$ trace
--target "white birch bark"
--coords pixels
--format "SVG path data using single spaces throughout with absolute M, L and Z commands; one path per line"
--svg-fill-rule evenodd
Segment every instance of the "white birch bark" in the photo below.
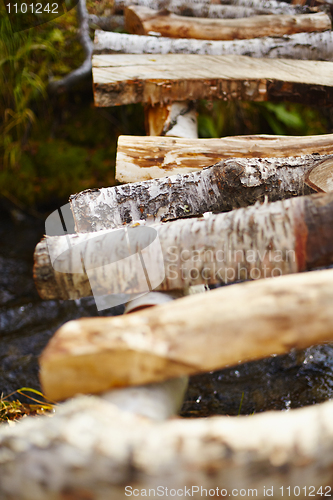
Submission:
M 332 61 L 333 55 L 333 34 L 330 30 L 322 33 L 302 33 L 281 37 L 270 37 L 245 40 L 223 41 L 212 41 L 189 39 L 176 39 L 160 37 L 145 36 L 106 32 L 96 30 L 95 34 L 94 53 L 99 54 L 117 53 L 146 54 L 182 54 L 217 55 L 245 55 L 257 58 L 277 58 Z
M 71 196 L 71 207 L 75 216 L 76 230 L 80 232 L 96 231 L 108 228 L 114 228 L 153 216 L 155 222 L 170 220 L 198 215 L 211 211 L 222 212 L 253 204 L 258 200 L 264 201 L 265 196 L 272 201 L 297 195 L 310 194 L 314 191 L 305 184 L 307 173 L 324 161 L 332 159 L 330 155 L 306 155 L 301 157 L 248 159 L 242 158 L 226 160 L 204 170 L 183 175 L 177 175 L 114 187 L 90 190 Z
M 150 227 L 150 232 L 142 234 L 139 226 L 128 231 L 102 231 L 78 235 L 47 238 L 36 246 L 34 274 L 36 286 L 43 299 L 68 299 L 91 295 L 91 288 L 101 294 L 135 294 L 147 290 L 146 276 L 142 275 L 140 263 L 133 253 L 140 251 L 151 283 L 156 291 L 183 289 L 193 285 L 205 285 L 257 279 L 297 272 L 333 263 L 333 246 L 330 239 L 333 234 L 333 195 L 322 194 L 318 197 L 299 197 L 270 204 L 259 204 L 223 214 L 207 215 L 201 219 L 180 220 Z M 128 241 L 131 242 L 131 252 L 128 251 Z
M 29 417 L 12 427 L 3 424 L 0 428 L 0 497 L 5 500 L 63 500 L 68 499 L 111 500 L 125 500 L 125 485 L 129 493 L 149 496 L 149 488 L 161 487 L 164 495 L 172 489 L 181 489 L 178 494 L 183 496 L 186 486 L 193 498 L 201 499 L 207 495 L 201 488 L 218 490 L 219 496 L 231 494 L 233 489 L 245 489 L 248 496 L 267 500 L 267 489 L 274 499 L 285 498 L 288 485 L 291 492 L 290 498 L 294 499 L 294 488 L 314 494 L 322 486 L 322 493 L 330 495 L 332 480 L 333 454 L 333 402 L 285 412 L 270 412 L 249 416 L 230 417 L 224 416 L 202 419 L 182 419 L 159 423 L 152 423 L 145 419 L 122 412 L 99 398 L 81 396 L 60 406 L 53 417 Z

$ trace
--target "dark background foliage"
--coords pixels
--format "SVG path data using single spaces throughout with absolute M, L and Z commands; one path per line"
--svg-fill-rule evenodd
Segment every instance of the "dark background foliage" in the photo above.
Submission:
M 77 38 L 76 9 L 72 9 L 64 15 L 46 24 L 13 34 L 3 6 L 0 2 L 0 162 L 0 196 L 24 210 L 36 210 L 47 211 L 49 206 L 66 201 L 69 195 L 90 187 L 109 186 L 115 184 L 114 171 L 117 139 L 120 134 L 145 135 L 142 105 L 136 105 L 114 108 L 94 108 L 90 79 L 68 92 L 56 96 L 48 93 L 48 84 L 50 80 L 62 77 L 80 65 L 85 56 Z M 201 137 L 218 137 L 232 135 L 261 133 L 299 135 L 320 134 L 330 131 L 330 118 L 322 110 L 289 103 L 199 102 L 198 106 L 199 116 L 199 133 Z M 87 3 L 89 12 L 100 15 L 111 10 L 112 3 L 103 1 Z

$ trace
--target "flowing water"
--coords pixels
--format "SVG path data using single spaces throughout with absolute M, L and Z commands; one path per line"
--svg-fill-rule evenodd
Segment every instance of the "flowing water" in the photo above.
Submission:
M 44 232 L 44 222 L 11 209 L 10 213 L 1 209 L 0 220 L 0 393 L 6 395 L 22 387 L 30 387 L 40 390 L 38 375 L 38 357 L 53 334 L 64 322 L 84 316 L 114 315 L 123 313 L 123 305 L 99 314 L 92 298 L 82 299 L 78 301 L 42 301 L 36 292 L 32 277 L 33 251 Z M 230 415 L 247 414 L 273 409 L 283 410 L 316 403 L 332 398 L 333 392 L 333 345 L 328 344 L 280 356 L 274 356 L 264 360 L 247 363 L 219 371 L 192 377 L 181 414 L 187 417 L 207 416 L 217 414 L 226 414 Z

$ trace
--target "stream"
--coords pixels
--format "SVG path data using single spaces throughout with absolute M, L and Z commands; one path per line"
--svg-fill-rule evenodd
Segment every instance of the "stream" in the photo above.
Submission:
M 35 289 L 32 277 L 33 250 L 44 234 L 44 221 L 33 218 L 15 209 L 6 210 L 0 206 L 0 392 L 5 396 L 23 387 L 28 387 L 41 390 L 38 378 L 38 358 L 48 341 L 59 327 L 67 321 L 85 316 L 109 316 L 122 314 L 124 306 L 118 306 L 107 311 L 98 312 L 92 297 L 74 301 L 44 301 L 40 299 Z M 220 414 L 234 415 L 255 413 L 273 409 L 282 410 L 323 402 L 333 397 L 333 344 L 327 344 L 300 351 L 293 351 L 287 355 L 275 356 L 259 361 L 241 364 L 227 369 L 191 377 L 190 384 L 181 413 L 185 417 L 199 417 Z

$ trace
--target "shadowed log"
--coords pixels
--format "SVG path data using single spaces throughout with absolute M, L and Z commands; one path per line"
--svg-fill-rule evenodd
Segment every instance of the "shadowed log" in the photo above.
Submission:
M 184 174 L 195 171 L 199 171 L 217 162 L 233 157 L 251 158 L 301 156 L 307 154 L 330 154 L 333 149 L 333 134 L 312 136 L 274 136 L 264 135 L 229 137 L 218 139 L 182 139 L 166 137 L 119 136 L 118 141 L 116 163 L 116 178 L 122 182 L 136 182 L 178 174 Z M 154 106 L 155 114 L 165 111 L 164 107 Z M 329 168 L 326 174 L 331 174 Z
M 257 205 L 222 214 L 211 215 L 202 219 L 181 220 L 147 228 L 137 227 L 115 233 L 111 231 L 48 238 L 37 245 L 35 253 L 34 277 L 38 293 L 45 299 L 72 299 L 93 294 L 132 294 L 147 291 L 147 275 L 153 289 L 159 291 L 180 289 L 195 285 L 204 285 L 257 279 L 308 270 L 333 263 L 333 194 L 325 195 L 321 194 L 307 197 L 299 197 L 270 204 Z M 147 272 L 142 275 L 142 264 L 136 257 L 139 250 Z M 132 247 L 129 253 L 128 244 Z
M 95 103 L 98 106 L 112 106 L 139 102 L 150 104 L 199 99 L 213 99 L 234 100 L 239 99 L 256 101 L 275 100 L 290 100 L 304 103 L 331 106 L 333 101 L 333 63 L 322 61 L 306 61 L 279 59 L 258 59 L 242 56 L 214 56 L 190 54 L 185 58 L 180 54 L 166 54 L 150 56 L 143 54 L 119 54 L 114 55 L 93 55 L 93 72 Z
M 133 34 L 146 35 L 153 33 L 158 33 L 163 36 L 174 38 L 193 38 L 207 40 L 224 40 L 247 39 L 269 36 L 280 36 L 308 32 L 323 31 L 331 29 L 331 21 L 327 13 L 321 13 L 294 15 L 266 15 L 246 17 L 239 19 L 223 19 L 193 18 L 181 16 L 164 11 L 157 12 L 144 6 L 131 6 L 125 9 L 125 29 Z
M 157 382 L 180 376 L 218 369 L 241 362 L 263 358 L 273 354 L 283 354 L 293 348 L 303 349 L 314 344 L 333 340 L 333 269 L 267 279 L 238 284 L 187 297 L 125 316 L 109 318 L 85 318 L 67 323 L 58 330 L 40 357 L 40 377 L 44 394 L 54 400 L 61 400 L 79 393 L 98 393 L 117 387 Z

